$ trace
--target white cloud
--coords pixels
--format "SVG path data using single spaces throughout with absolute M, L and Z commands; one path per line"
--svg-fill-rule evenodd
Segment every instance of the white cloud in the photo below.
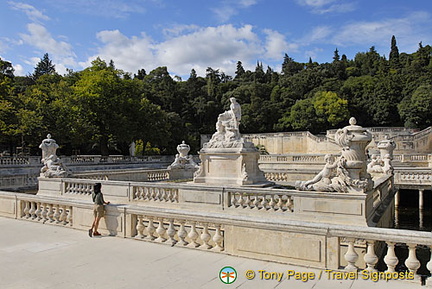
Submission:
M 409 39 L 413 41 L 417 44 L 413 38 L 422 37 L 423 33 L 421 31 L 425 29 L 432 24 L 428 13 L 422 12 L 417 13 L 413 13 L 403 18 L 399 18 L 385 19 L 380 21 L 364 22 L 355 22 L 348 25 L 337 30 L 337 34 L 331 39 L 331 42 L 337 45 L 345 46 L 369 43 L 374 46 L 377 43 L 389 43 L 391 36 L 395 34 L 398 39 Z M 431 34 L 423 34 L 427 36 Z M 425 28 L 421 28 L 423 25 Z
M 290 44 L 285 40 L 285 36 L 278 32 L 269 29 L 265 29 L 264 32 L 266 34 L 266 38 L 265 51 L 266 49 L 265 57 L 269 59 L 275 60 L 279 60 L 283 59 L 284 53 L 290 53 L 298 51 L 298 44 Z
M 84 0 L 56 0 L 49 4 L 63 10 L 70 11 L 75 13 L 93 15 L 117 18 L 125 18 L 131 14 L 138 13 L 144 13 L 149 2 L 159 2 L 152 0 Z
M 226 1 L 222 1 L 221 5 L 212 9 L 211 9 L 215 14 L 217 18 L 220 22 L 226 22 L 232 17 L 238 14 L 240 10 L 251 7 L 252 6 L 257 4 L 259 0 L 224 0 Z
M 301 5 L 309 7 L 313 13 L 319 14 L 334 13 L 341 13 L 350 12 L 355 10 L 356 4 L 353 2 L 344 1 L 340 0 L 297 0 L 297 2 Z
M 231 76 L 235 70 L 235 63 L 240 60 L 247 66 L 263 56 L 265 52 L 263 45 L 250 25 L 245 25 L 237 29 L 231 25 L 220 25 L 222 26 L 198 28 L 194 31 L 173 37 L 161 42 L 157 43 L 145 34 L 139 36 L 127 37 L 118 30 L 98 32 L 97 38 L 102 42 L 102 46 L 98 48 L 98 53 L 87 60 L 87 65 L 98 56 L 107 61 L 112 59 L 117 67 L 132 73 L 142 68 L 147 69 L 153 69 L 159 66 L 167 66 L 173 74 L 184 76 L 188 75 L 193 67 L 199 75 L 205 75 L 205 70 L 209 67 L 222 70 Z
M 22 11 L 26 14 L 29 19 L 36 22 L 40 20 L 48 20 L 51 19 L 47 16 L 42 13 L 44 12 L 42 12 L 31 5 L 19 2 L 13 2 L 11 1 L 7 3 L 11 6 L 12 9 Z
M 34 47 L 41 51 L 41 53 L 48 53 L 54 64 L 56 64 L 56 71 L 62 74 L 66 72 L 65 65 L 72 67 L 77 67 L 76 56 L 71 45 L 64 41 L 59 41 L 54 38 L 44 26 L 36 23 L 29 23 L 27 27 L 29 34 L 20 34 L 23 43 Z M 33 65 L 38 62 L 40 59 L 34 58 L 28 62 Z M 62 63 L 60 65 L 56 63 Z M 35 63 L 35 59 L 37 60 Z

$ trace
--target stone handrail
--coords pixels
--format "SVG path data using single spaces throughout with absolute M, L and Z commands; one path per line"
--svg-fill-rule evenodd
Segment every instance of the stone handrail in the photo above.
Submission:
M 0 188 L 7 189 L 27 188 L 32 187 L 36 187 L 38 182 L 37 177 L 38 176 L 27 174 L 23 175 L 18 175 L 4 176 L 0 178 Z
M 165 181 L 170 179 L 169 170 L 165 169 L 157 169 L 153 170 L 145 169 L 127 169 L 129 170 L 115 171 L 109 171 L 85 172 L 74 174 L 75 178 L 87 179 L 98 180 L 112 180 L 135 181 Z
M 317 249 L 308 246 L 312 244 L 319 246 L 318 251 L 320 257 L 314 261 L 313 266 L 321 269 L 355 271 L 361 268 L 365 272 L 375 272 L 378 262 L 385 264 L 384 272 L 381 276 L 390 276 L 398 263 L 403 264 L 409 269 L 409 279 L 418 278 L 417 271 L 421 265 L 432 272 L 432 264 L 429 258 L 425 260 L 417 256 L 416 250 L 424 250 L 427 254 L 432 246 L 432 233 L 403 230 L 338 225 L 289 220 L 283 217 L 273 218 L 245 214 L 241 215 L 232 215 L 230 211 L 220 212 L 187 210 L 180 208 L 164 208 L 128 205 L 109 205 L 107 209 L 107 225 L 116 226 L 107 228 L 117 236 L 203 250 L 210 250 L 247 257 L 251 257 L 246 250 L 236 250 L 239 240 L 243 240 L 245 232 L 252 232 L 248 235 L 259 239 L 250 238 L 247 242 L 260 245 L 256 249 L 258 253 L 263 248 L 270 248 L 281 245 L 277 236 L 303 235 L 310 239 L 322 240 L 317 243 L 298 243 L 303 249 L 313 252 Z M 0 216 L 84 230 L 89 228 L 80 224 L 92 223 L 92 202 L 0 192 Z M 298 265 L 306 265 L 301 259 L 277 259 L 278 261 Z M 395 246 L 408 249 L 408 259 L 394 251 Z M 273 261 L 277 256 L 260 254 L 260 259 Z M 299 247 L 292 247 L 293 257 L 295 252 L 302 249 Z M 124 226 L 117 221 L 124 220 Z M 281 255 L 290 253 L 280 251 Z M 83 221 L 83 216 L 89 216 Z

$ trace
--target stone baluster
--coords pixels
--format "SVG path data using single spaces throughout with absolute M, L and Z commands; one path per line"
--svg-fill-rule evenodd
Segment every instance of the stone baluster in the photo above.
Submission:
M 35 215 L 36 210 L 35 207 L 35 202 L 30 202 L 29 218 L 30 216 L 33 219 L 35 219 L 36 216 Z
M 184 246 L 188 245 L 188 242 L 185 241 L 186 235 L 187 237 L 187 232 L 185 228 L 185 221 L 180 221 L 180 228 L 178 232 L 179 242 L 180 245 Z
M 61 208 L 60 221 L 64 224 L 62 225 L 66 225 L 67 224 L 67 220 L 68 216 L 67 209 L 65 205 L 61 206 Z
M 245 204 L 247 208 L 253 209 L 253 202 L 250 195 L 247 195 L 246 198 L 246 202 Z
M 290 210 L 288 211 L 293 212 L 294 208 L 294 204 L 293 200 L 291 196 L 288 196 L 287 202 L 286 207 L 287 205 L 287 210 Z
M 238 195 L 235 193 L 230 193 L 231 197 L 231 203 L 234 207 L 238 207 L 239 205 Z
M 55 211 L 54 216 L 53 216 L 55 221 L 57 222 L 55 223 L 59 223 L 60 221 L 60 211 L 59 206 L 57 203 L 55 206 Z
M 355 239 L 353 238 L 349 238 L 348 241 L 348 249 L 344 257 L 348 264 L 344 269 L 347 271 L 357 271 L 358 267 L 355 264 L 358 259 L 359 255 L 356 253 L 354 245 Z
M 375 253 L 375 249 L 374 244 L 375 246 L 375 241 L 371 240 L 368 240 L 367 243 L 367 252 L 364 257 L 364 260 L 367 266 L 366 270 L 373 272 L 377 271 L 375 268 L 376 263 L 378 262 L 378 258 L 376 254 Z
M 416 254 L 416 244 L 407 244 L 408 246 L 409 252 L 408 257 L 405 261 L 405 264 L 409 270 L 411 272 L 415 275 L 418 269 L 421 265 L 419 260 L 417 259 Z
M 211 236 L 208 231 L 208 224 L 206 223 L 203 224 L 204 228 L 203 229 L 200 237 L 203 242 L 203 244 L 199 247 L 205 249 L 210 249 L 212 247 L 209 243 Z
M 71 206 L 67 207 L 69 208 L 69 212 L 67 216 L 67 220 L 66 220 L 70 227 L 71 226 L 73 225 L 73 207 Z
M 143 224 L 143 217 L 144 216 L 140 215 L 138 217 L 136 228 L 137 232 L 137 236 L 136 234 L 135 238 L 142 239 L 144 236 L 143 231 L 144 233 L 145 226 Z
M 219 252 L 224 250 L 223 245 L 222 246 L 223 242 L 224 239 L 221 232 L 221 225 L 217 224 L 215 224 L 216 229 L 215 233 L 213 237 L 213 242 L 214 240 L 215 245 L 212 250 L 212 251 L 216 251 Z
M 240 196 L 239 201 L 239 206 L 243 208 L 245 207 L 245 201 L 243 193 L 239 193 Z
M 147 232 L 148 234 L 146 238 L 144 239 L 150 240 L 151 240 L 151 241 L 155 239 L 154 235 L 153 235 L 156 230 L 156 228 L 154 226 L 153 218 L 151 217 L 149 217 L 149 222 L 147 228 Z
M 170 219 L 169 222 L 168 231 L 167 229 L 167 234 L 170 240 L 171 246 L 173 246 L 178 242 L 175 239 L 175 235 L 177 231 L 176 230 L 174 224 L 174 219 Z
M 159 220 L 159 224 L 156 230 L 158 237 L 155 241 L 158 242 L 165 242 L 166 240 L 166 238 L 164 237 L 166 230 L 163 223 L 163 218 L 160 218 Z
M 22 217 L 24 217 L 28 219 L 30 216 L 29 212 L 30 210 L 30 202 L 26 201 L 25 202 L 24 200 L 20 202 L 24 205 L 23 206 Z
M 36 205 L 37 207 L 35 214 L 38 221 L 40 221 L 42 218 L 41 213 L 42 215 L 41 203 L 39 202 L 38 201 Z
M 284 204 L 283 195 L 276 195 L 278 196 L 278 200 L 277 207 L 279 210 L 284 211 L 283 206 L 284 208 Z
M 255 198 L 253 204 L 254 207 L 259 210 L 260 208 L 261 210 L 261 205 L 260 207 L 261 201 L 261 196 L 257 195 L 255 195 Z
M 431 274 L 432 272 L 432 253 L 431 251 L 430 259 L 427 264 L 426 267 L 429 271 Z M 429 251 L 432 247 L 432 246 L 429 246 Z
M 43 220 L 43 224 L 44 223 L 48 220 L 48 204 L 44 203 L 42 203 L 43 210 L 42 211 L 41 216 Z
M 195 248 L 199 246 L 199 242 L 198 244 L 196 241 L 199 235 L 196 229 L 196 222 L 192 222 L 191 229 L 188 235 L 188 236 L 191 241 L 188 245 L 188 247 Z
M 262 203 L 262 207 L 264 210 L 268 210 L 269 209 L 268 206 L 269 204 L 267 200 L 267 195 L 264 194 L 263 197 Z
M 395 268 L 399 261 L 395 253 L 395 243 L 393 242 L 387 242 L 387 247 L 388 245 L 387 252 L 387 253 L 384 259 L 385 264 L 386 262 L 387 268 L 386 272 L 390 272 L 391 273 L 395 272 Z
M 277 204 L 275 200 L 275 195 L 272 194 L 271 196 L 271 200 L 269 204 L 270 208 L 271 209 L 276 210 L 275 205 Z

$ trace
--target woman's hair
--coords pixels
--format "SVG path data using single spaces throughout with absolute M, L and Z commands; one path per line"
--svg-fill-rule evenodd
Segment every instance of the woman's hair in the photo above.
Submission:
M 97 194 L 101 192 L 101 185 L 102 187 L 101 183 L 96 183 L 94 186 L 94 193 Z

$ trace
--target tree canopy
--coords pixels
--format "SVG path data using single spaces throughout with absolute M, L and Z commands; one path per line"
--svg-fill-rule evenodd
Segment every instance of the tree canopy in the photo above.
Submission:
M 89 68 L 76 72 L 70 70 L 63 76 L 56 73 L 55 68 L 47 53 L 42 57 L 33 74 L 28 76 L 14 76 L 14 71 L 11 63 L 0 59 L 0 148 L 9 149 L 24 142 L 37 154 L 39 142 L 50 132 L 60 145 L 65 154 L 78 150 L 82 153 L 127 153 L 129 144 L 133 141 L 140 145 L 142 152 L 157 152 L 173 154 L 178 143 L 185 139 L 195 152 L 199 149 L 200 135 L 214 133 L 217 116 L 229 107 L 229 97 L 236 97 L 242 106 L 241 132 L 250 133 L 301 130 L 307 130 L 316 133 L 345 125 L 350 117 L 354 116 L 362 126 L 404 126 L 422 129 L 432 124 L 432 46 L 419 43 L 417 51 L 410 54 L 399 51 L 394 35 L 389 44 L 389 58 L 379 55 L 373 46 L 367 52 L 359 52 L 350 60 L 336 48 L 331 63 L 318 64 L 311 59 L 305 63 L 297 62 L 287 54 L 281 60 L 282 70 L 278 72 L 258 61 L 254 70 L 246 70 L 241 61 L 236 62 L 234 78 L 217 69 L 208 66 L 205 76 L 198 76 L 195 70 L 191 69 L 190 77 L 186 81 L 171 77 L 168 67 L 158 67 L 148 72 L 143 67 L 133 74 L 116 69 L 114 62 L 95 59 Z

